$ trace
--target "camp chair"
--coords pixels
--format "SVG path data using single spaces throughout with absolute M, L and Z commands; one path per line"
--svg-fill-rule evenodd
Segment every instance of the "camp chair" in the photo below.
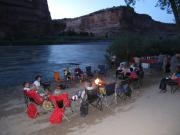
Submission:
M 29 90 L 31 91 L 24 91 L 25 103 L 28 111 L 29 107 L 29 105 L 31 106 L 36 106 L 37 109 L 37 106 L 42 106 L 43 109 L 47 111 L 52 110 L 52 103 L 48 101 L 48 100 L 41 96 L 34 90 Z M 33 102 L 33 105 L 32 104 Z
M 26 107 L 26 112 L 29 118 L 35 118 L 37 117 L 39 113 L 37 107 L 37 105 L 42 105 L 44 101 L 44 100 L 41 96 L 37 94 L 35 90 L 31 90 L 29 91 L 24 91 L 24 95 Z
M 180 78 L 176 78 L 178 79 L 172 80 L 173 79 L 168 80 L 167 85 L 170 86 L 171 92 L 171 94 L 173 94 L 177 91 L 176 90 L 180 88 Z
M 37 107 L 35 103 L 29 103 L 28 105 L 27 103 L 27 108 L 26 112 L 28 116 L 28 117 L 33 119 L 37 117 L 39 113 L 38 112 Z
M 122 80 L 120 84 L 116 86 L 115 91 L 115 96 L 116 100 L 115 100 L 117 104 L 117 98 L 119 98 L 124 101 L 128 98 L 130 98 L 132 93 L 131 87 L 129 85 L 129 80 Z
M 98 94 L 97 88 L 96 88 L 92 90 L 85 90 L 87 95 L 87 100 L 88 104 L 98 109 L 98 110 L 102 110 L 102 99 Z
M 88 77 L 93 77 L 93 72 L 92 74 L 91 66 L 87 66 L 86 69 L 87 78 Z
M 62 93 L 64 94 L 57 95 L 53 95 L 49 96 L 50 101 L 53 103 L 54 107 L 53 113 L 51 115 L 49 119 L 49 121 L 53 124 L 57 123 L 61 123 L 63 117 L 68 121 L 70 121 L 66 115 L 65 116 L 65 111 L 66 107 L 71 107 L 71 103 L 69 99 L 68 98 L 68 94 L 66 93 Z
M 98 74 L 101 75 L 106 75 L 106 69 L 105 65 L 98 65 Z
M 104 96 L 105 102 L 104 103 L 105 107 L 108 107 L 109 108 L 110 103 L 108 103 L 108 98 L 111 96 L 113 96 L 113 99 L 116 100 L 115 95 L 115 87 L 116 83 L 114 82 L 112 83 L 106 84 L 104 90 L 105 88 Z
M 144 73 L 144 71 L 140 70 L 141 71 L 136 71 L 136 75 L 135 74 L 133 78 L 133 72 L 135 72 L 135 71 L 131 72 L 130 77 L 129 78 L 133 86 L 133 88 L 138 88 L 142 87 L 143 83 Z
M 43 97 L 41 97 L 35 90 L 31 90 L 29 91 L 24 91 L 24 94 L 26 101 L 25 101 L 28 105 L 29 102 L 33 102 L 37 104 L 38 105 L 42 105 L 44 101 Z
M 58 83 L 61 83 L 66 81 L 64 79 L 61 79 L 60 74 L 60 73 L 56 71 L 54 73 L 54 81 Z

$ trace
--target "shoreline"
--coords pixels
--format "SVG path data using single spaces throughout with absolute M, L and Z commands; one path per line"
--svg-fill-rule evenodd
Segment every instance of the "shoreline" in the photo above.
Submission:
M 9 127 L 7 131 L 1 134 L 4 135 L 12 134 L 17 135 L 25 135 L 23 134 L 32 135 L 42 135 L 46 133 L 48 135 L 52 134 L 56 135 L 60 132 L 66 135 L 67 134 L 72 133 L 77 130 L 77 124 L 79 128 L 80 127 L 84 128 L 84 127 L 100 123 L 105 119 L 109 117 L 111 117 L 117 114 L 117 113 L 126 112 L 130 110 L 131 110 L 131 106 L 143 95 L 144 91 L 144 89 L 147 89 L 152 86 L 155 81 L 156 83 L 158 78 L 154 79 L 153 78 L 158 76 L 156 75 L 150 74 L 146 72 L 145 82 L 144 83 L 143 87 L 139 89 L 135 89 L 132 96 L 132 99 L 124 103 L 119 103 L 116 105 L 114 104 L 111 106 L 112 110 L 107 108 L 106 108 L 102 111 L 100 111 L 92 107 L 89 108 L 89 114 L 84 118 L 80 117 L 79 112 L 79 108 L 76 108 L 75 112 L 72 117 L 70 122 L 63 120 L 61 124 L 55 125 L 51 125 L 48 120 L 50 113 L 46 113 L 41 115 L 36 119 L 32 120 L 28 118 L 25 112 L 25 105 L 23 99 L 23 97 L 21 93 L 23 91 L 19 88 L 22 86 L 17 86 L 13 88 L 7 90 L 5 95 L 4 98 L 1 98 L 2 103 L 0 106 L 1 111 L 0 114 L 0 125 L 5 125 Z M 80 87 L 78 86 L 76 87 L 71 89 L 74 93 L 74 91 L 79 89 Z M 14 121 L 16 123 L 22 122 L 22 124 L 16 125 L 14 125 Z M 4 126 L 0 126 L 1 131 L 4 130 Z M 18 131 L 19 127 L 21 130 Z M 108 79 L 112 81 L 110 78 Z
M 95 39 L 81 40 L 73 41 L 70 39 L 69 39 L 66 41 L 54 41 L 56 40 L 45 41 L 41 40 L 43 41 L 36 39 L 30 39 L 26 41 L 21 40 L 13 41 L 6 40 L 8 41 L 6 41 L 0 40 L 0 46 L 29 46 L 34 45 L 32 46 L 45 45 L 64 45 L 73 44 L 84 43 L 103 42 L 111 42 L 114 40 L 110 39 Z

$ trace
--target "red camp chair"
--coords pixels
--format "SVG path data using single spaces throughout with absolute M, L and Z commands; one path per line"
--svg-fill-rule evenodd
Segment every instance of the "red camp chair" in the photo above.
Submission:
M 35 90 L 31 90 L 29 91 L 24 91 L 24 95 L 26 96 L 27 100 L 31 101 L 37 104 L 38 105 L 42 105 L 44 101 L 43 97 L 38 94 Z
M 68 117 L 64 114 L 65 110 L 66 107 L 70 107 L 71 105 L 71 103 L 69 99 L 68 98 L 68 94 L 66 93 L 58 95 L 53 95 L 49 96 L 49 100 L 53 103 L 54 107 L 53 113 L 51 115 L 49 119 L 49 121 L 53 124 L 61 123 L 62 121 L 63 116 L 67 121 L 69 121 Z
M 38 112 L 37 107 L 35 103 L 29 103 L 27 106 L 27 113 L 28 117 L 33 119 L 37 117 L 39 113 Z
M 35 118 L 37 117 L 39 113 L 37 109 L 37 105 L 42 105 L 44 101 L 43 97 L 41 97 L 35 90 L 31 90 L 29 91 L 24 91 L 25 102 L 27 107 L 27 111 L 26 111 L 29 118 Z

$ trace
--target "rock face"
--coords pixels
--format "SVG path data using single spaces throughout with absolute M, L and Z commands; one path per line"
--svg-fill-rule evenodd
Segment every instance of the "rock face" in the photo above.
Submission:
M 66 23 L 66 31 L 85 32 L 92 33 L 97 36 L 100 36 L 113 37 L 125 31 L 135 32 L 142 33 L 155 33 L 164 34 L 162 33 L 170 34 L 175 32 L 176 28 L 174 24 L 167 24 L 155 21 L 149 16 L 144 14 L 139 14 L 135 13 L 134 9 L 129 7 L 123 6 L 118 6 L 120 7 L 115 7 L 98 11 L 81 17 L 70 19 L 66 19 L 60 20 Z
M 45 35 L 48 33 L 51 21 L 51 18 L 50 13 L 48 7 L 47 0 L 0 0 L 0 39 L 13 39 L 20 38 L 37 37 Z

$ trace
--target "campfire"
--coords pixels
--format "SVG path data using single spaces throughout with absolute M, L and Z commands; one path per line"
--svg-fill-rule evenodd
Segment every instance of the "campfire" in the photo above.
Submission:
M 95 82 L 96 85 L 101 86 L 105 83 L 101 80 L 102 79 L 96 78 L 94 82 Z

